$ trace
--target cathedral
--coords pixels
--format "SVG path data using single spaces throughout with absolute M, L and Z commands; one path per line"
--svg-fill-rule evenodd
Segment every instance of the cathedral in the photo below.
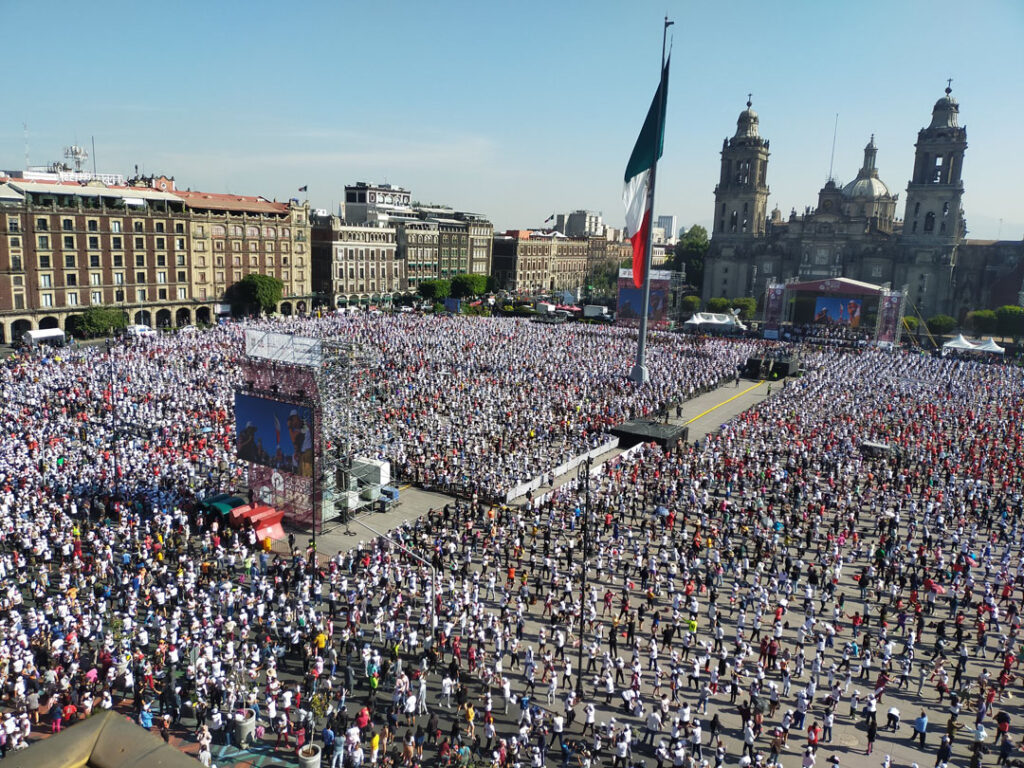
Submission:
M 904 220 L 896 219 L 897 197 L 880 177 L 873 135 L 865 147 L 863 163 L 854 180 L 840 188 L 830 179 L 818 193 L 817 205 L 784 218 L 778 208 L 767 214 L 769 141 L 759 135 L 759 119 L 749 100 L 738 118 L 736 133 L 723 141 L 710 248 L 705 264 L 702 298 L 753 296 L 762 302 L 766 285 L 791 279 L 808 280 L 833 277 L 845 277 L 907 291 L 907 314 L 919 313 L 926 318 L 942 313 L 961 319 L 968 311 L 1021 303 L 1024 298 L 1024 241 L 981 241 L 968 239 L 962 204 L 964 190 L 962 175 L 967 142 L 966 127 L 959 124 L 959 105 L 948 86 L 943 97 L 934 104 L 930 124 L 918 132 L 912 176 L 907 186 Z

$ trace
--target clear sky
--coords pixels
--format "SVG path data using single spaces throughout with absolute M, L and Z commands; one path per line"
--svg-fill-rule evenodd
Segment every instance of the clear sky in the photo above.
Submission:
M 58 160 L 66 144 L 95 142 L 99 170 L 172 174 L 183 188 L 287 198 L 306 184 L 313 207 L 336 207 L 345 183 L 386 181 L 410 188 L 415 198 L 488 214 L 498 229 L 538 226 L 554 211 L 599 209 L 609 225 L 622 226 L 621 186 L 624 168 L 657 83 L 663 14 L 675 20 L 665 153 L 658 175 L 657 214 L 676 214 L 682 226 L 710 223 L 722 139 L 732 134 L 749 90 L 771 148 L 769 205 L 787 213 L 813 203 L 828 174 L 835 114 L 840 113 L 834 175 L 840 182 L 854 178 L 871 132 L 876 135 L 880 176 L 903 200 L 918 132 L 951 76 L 969 141 L 963 174 L 969 237 L 996 238 L 1024 237 L 1022 126 L 1024 122 L 1024 1 L 903 0 L 899 2 L 682 2 L 675 0 L 468 0 L 269 3 L 256 0 L 85 3 L 0 0 L 0 20 L 7 62 L 0 115 L 0 168 L 22 168 L 25 154 L 23 123 L 27 123 L 32 165 Z

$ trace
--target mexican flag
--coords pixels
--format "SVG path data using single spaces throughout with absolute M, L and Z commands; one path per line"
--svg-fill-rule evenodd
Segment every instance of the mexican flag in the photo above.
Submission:
M 633 247 L 633 280 L 636 287 L 642 287 L 644 280 L 644 258 L 646 246 L 651 230 L 653 189 L 652 184 L 652 168 L 663 153 L 663 147 L 669 64 L 666 59 L 659 85 L 625 170 L 623 200 L 626 210 L 626 230 Z

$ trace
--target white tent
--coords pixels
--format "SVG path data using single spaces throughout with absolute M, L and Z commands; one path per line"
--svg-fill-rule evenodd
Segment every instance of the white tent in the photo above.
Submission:
M 980 344 L 975 349 L 980 352 L 985 352 L 997 354 L 1005 354 L 1005 349 L 996 344 L 991 336 L 988 340 Z
M 733 314 L 726 314 L 698 312 L 684 323 L 685 326 L 694 327 L 701 326 L 746 330 L 746 326 Z
M 979 346 L 969 341 L 960 333 L 958 336 L 950 341 L 943 344 L 943 350 L 976 350 Z

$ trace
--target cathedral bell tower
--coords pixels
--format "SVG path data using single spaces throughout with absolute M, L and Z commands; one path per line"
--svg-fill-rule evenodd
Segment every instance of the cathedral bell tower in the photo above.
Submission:
M 766 226 L 766 209 L 769 189 L 766 183 L 766 173 L 769 154 L 769 142 L 758 135 L 758 115 L 752 108 L 749 94 L 746 109 L 739 115 L 736 133 L 731 139 L 724 139 L 721 154 L 721 178 L 715 189 L 715 208 L 713 237 L 725 239 L 733 237 L 764 237 Z
M 930 126 L 919 131 L 916 149 L 913 176 L 908 185 L 906 206 L 902 234 L 905 239 L 939 245 L 955 245 L 963 239 L 966 229 L 961 206 L 963 187 L 961 177 L 964 154 L 967 147 L 966 128 L 958 125 L 959 105 L 951 95 L 951 88 L 947 86 L 944 97 L 939 99 L 934 105 Z

